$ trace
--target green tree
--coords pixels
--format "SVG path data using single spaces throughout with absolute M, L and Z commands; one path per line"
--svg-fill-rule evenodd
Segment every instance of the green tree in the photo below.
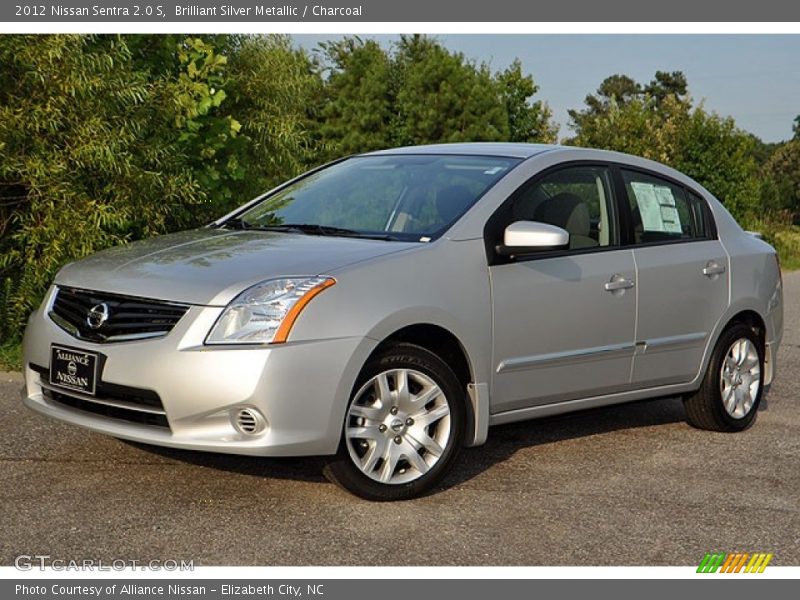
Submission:
M 375 40 L 364 41 L 357 37 L 347 37 L 339 41 L 325 43 L 322 48 L 327 65 L 328 78 L 325 87 L 325 105 L 322 109 L 319 133 L 327 145 L 326 152 L 329 158 L 349 154 L 387 148 L 392 144 L 392 125 L 397 88 L 392 58 Z
M 433 38 L 417 35 L 404 37 L 388 50 L 375 41 L 351 37 L 322 45 L 322 69 L 325 76 L 325 104 L 320 113 L 319 133 L 327 158 L 399 145 L 469 141 L 498 141 L 555 142 L 557 133 L 550 109 L 543 101 L 532 99 L 539 91 L 531 76 L 522 74 L 521 62 L 516 61 L 504 71 L 492 75 L 487 65 L 468 61 L 463 54 L 451 52 Z
M 681 99 L 686 99 L 688 92 L 688 83 L 684 74 L 680 71 L 667 72 L 661 71 L 656 71 L 654 78 L 650 83 L 645 86 L 640 86 L 643 94 L 654 99 L 658 105 L 670 96 Z
M 628 76 L 617 74 L 608 77 L 602 82 L 594 94 L 588 94 L 585 98 L 584 102 L 587 107 L 582 110 L 570 109 L 568 113 L 575 129 L 580 130 L 592 124 L 599 116 L 607 114 L 613 108 L 624 107 L 629 101 L 639 98 L 642 92 L 641 85 Z
M 788 142 L 775 151 L 764 166 L 764 181 L 770 183 L 773 201 L 773 207 L 788 212 L 791 219 L 796 221 L 800 216 L 800 138 Z
M 1 36 L 0 41 L 0 173 L 0 230 L 0 274 L 2 278 L 0 336 L 16 336 L 29 311 L 36 305 L 56 270 L 64 263 L 129 238 L 135 230 L 144 236 L 163 229 L 169 217 L 189 213 L 190 207 L 206 199 L 191 172 L 185 168 L 177 144 L 163 133 L 175 129 L 175 100 L 161 80 L 152 81 L 132 67 L 130 50 L 120 37 L 38 36 Z
M 680 71 L 670 72 L 657 71 L 653 80 L 644 86 L 626 75 L 615 74 L 606 78 L 600 85 L 595 93 L 587 95 L 584 101 L 586 107 L 582 110 L 568 110 L 572 127 L 577 130 L 590 129 L 596 121 L 602 117 L 608 117 L 609 113 L 625 108 L 630 104 L 637 104 L 648 112 L 656 112 L 662 109 L 669 113 L 681 105 L 689 106 L 688 85 L 684 74 Z
M 192 173 L 206 198 L 213 199 L 213 203 L 207 203 L 202 220 L 208 220 L 221 205 L 228 204 L 234 195 L 236 183 L 244 178 L 244 171 L 239 165 L 238 155 L 241 151 L 242 140 L 236 140 L 242 124 L 220 107 L 227 97 L 226 89 L 228 57 L 218 53 L 212 44 L 200 38 L 189 38 L 177 44 L 177 76 L 165 80 L 165 93 L 173 99 L 176 112 L 174 119 L 175 130 L 179 132 L 177 139 L 177 150 L 185 157 L 184 164 Z M 184 219 L 184 223 L 199 220 L 200 213 L 195 212 L 195 219 Z
M 282 36 L 59 36 L 1 36 L 0 44 L 0 338 L 15 338 L 60 265 L 115 244 L 201 224 L 319 160 L 312 148 L 322 83 L 313 61 Z
M 435 40 L 424 36 L 402 36 L 396 48 L 395 67 L 401 82 L 397 95 L 395 108 L 394 143 L 408 145 L 438 142 L 493 141 L 508 139 L 508 120 L 498 87 L 487 66 L 472 64 L 460 53 L 451 53 Z
M 732 118 L 724 118 L 706 112 L 701 106 L 693 110 L 689 118 L 679 132 L 679 139 L 676 147 L 678 152 L 671 164 L 698 181 L 724 203 L 726 207 L 737 219 L 746 224 L 763 210 L 758 166 L 754 158 L 755 145 L 751 136 L 739 129 Z
M 325 160 L 317 152 L 320 142 L 316 126 L 323 92 L 322 81 L 314 63 L 306 52 L 293 47 L 287 36 L 248 36 L 241 40 L 238 48 L 230 59 L 226 87 L 229 97 L 226 107 L 241 125 L 241 135 L 247 142 L 236 148 L 229 147 L 227 170 L 236 180 L 232 201 L 225 208 L 231 208 L 277 184 Z
M 553 143 L 557 142 L 558 127 L 552 121 L 552 112 L 545 102 L 538 100 L 532 102 L 531 98 L 539 91 L 539 87 L 535 84 L 532 75 L 523 75 L 521 63 L 517 58 L 508 68 L 496 75 L 506 110 L 508 123 L 508 141 L 515 142 L 528 142 Z

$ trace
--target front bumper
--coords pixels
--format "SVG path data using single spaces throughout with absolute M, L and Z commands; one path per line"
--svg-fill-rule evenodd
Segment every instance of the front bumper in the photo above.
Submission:
M 203 345 L 203 340 L 223 308 L 193 306 L 166 337 L 144 341 L 96 344 L 75 339 L 52 322 L 40 308 L 30 319 L 24 339 L 25 383 L 24 402 L 31 409 L 54 418 L 124 439 L 151 444 L 188 449 L 263 456 L 293 456 L 334 454 L 338 447 L 347 403 L 359 371 L 378 342 L 367 338 L 352 337 L 254 347 L 211 347 Z M 50 346 L 53 342 L 97 353 L 105 357 L 98 379 L 106 385 L 154 391 L 160 399 L 168 426 L 155 426 L 96 414 L 57 400 L 48 390 L 47 377 L 36 370 L 49 367 Z M 234 427 L 232 417 L 240 408 L 255 408 L 267 419 L 266 429 L 255 435 L 242 433 Z M 89 397 L 67 392 L 70 402 L 106 402 L 125 407 L 125 401 Z

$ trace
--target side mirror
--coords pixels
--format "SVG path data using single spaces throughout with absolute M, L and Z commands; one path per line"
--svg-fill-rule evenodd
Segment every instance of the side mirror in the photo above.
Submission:
M 510 256 L 550 250 L 554 250 L 567 248 L 569 244 L 569 232 L 559 227 L 545 223 L 530 221 L 516 221 L 505 228 L 503 244 L 498 245 L 496 249 L 497 253 L 504 256 Z

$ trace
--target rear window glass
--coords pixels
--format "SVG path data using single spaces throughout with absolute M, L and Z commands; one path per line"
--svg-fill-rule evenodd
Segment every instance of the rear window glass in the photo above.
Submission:
M 693 194 L 686 193 L 685 189 L 668 181 L 646 174 L 622 170 L 631 210 L 634 243 L 640 244 L 664 241 L 703 239 L 708 237 L 709 229 L 703 200 Z

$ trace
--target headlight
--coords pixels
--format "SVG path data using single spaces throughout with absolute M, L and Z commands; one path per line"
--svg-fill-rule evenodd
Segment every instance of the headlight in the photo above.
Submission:
M 327 277 L 304 277 L 268 280 L 246 290 L 230 302 L 211 330 L 206 340 L 206 344 L 260 344 L 285 342 L 294 322 L 304 307 L 312 298 L 325 289 L 335 284 L 335 280 Z

